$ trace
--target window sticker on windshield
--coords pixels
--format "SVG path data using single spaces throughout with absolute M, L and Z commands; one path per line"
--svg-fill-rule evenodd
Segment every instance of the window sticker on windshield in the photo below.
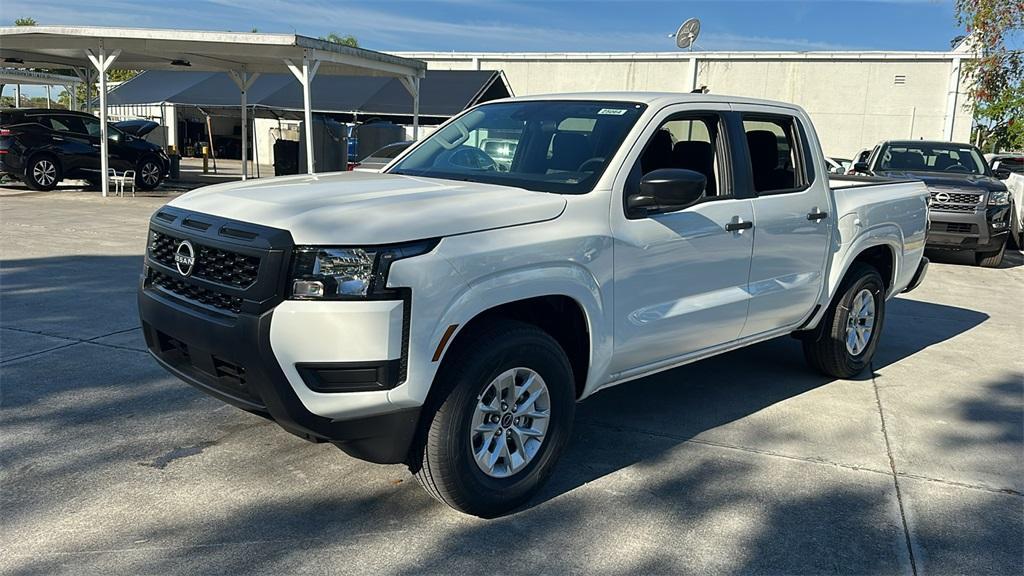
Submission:
M 598 115 L 614 115 L 619 116 L 624 115 L 627 111 L 627 109 L 623 109 L 603 108 L 598 113 Z

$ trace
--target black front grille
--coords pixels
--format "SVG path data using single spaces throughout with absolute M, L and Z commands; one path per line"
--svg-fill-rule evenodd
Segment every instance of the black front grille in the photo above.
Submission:
M 195 252 L 195 262 L 191 276 L 244 290 L 252 286 L 257 280 L 261 258 L 208 246 L 191 241 Z M 174 255 L 183 240 L 152 230 L 149 247 L 150 259 L 171 268 L 175 267 Z
M 183 278 L 171 276 L 151 268 L 149 279 L 152 284 L 169 291 L 183 298 L 237 314 L 241 311 L 242 301 L 241 297 L 229 295 L 186 282 Z
M 955 192 L 951 190 L 935 189 L 930 190 L 931 204 L 932 210 L 964 212 L 973 212 L 983 199 L 983 195 L 978 193 Z

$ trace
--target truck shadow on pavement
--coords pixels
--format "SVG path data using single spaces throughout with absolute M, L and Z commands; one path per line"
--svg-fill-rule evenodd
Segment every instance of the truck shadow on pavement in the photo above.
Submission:
M 565 465 L 559 467 L 540 500 L 551 499 L 623 468 L 658 457 L 663 447 L 654 445 L 650 451 L 641 444 L 624 449 L 611 450 L 596 448 L 616 441 L 623 433 L 666 439 L 674 445 L 692 440 L 757 452 L 786 454 L 789 447 L 799 443 L 801 453 L 791 455 L 830 462 L 835 452 L 829 445 L 828 429 L 841 414 L 819 413 L 831 401 L 845 407 L 853 398 L 874 405 L 870 370 L 849 381 L 837 381 L 813 371 L 804 361 L 799 341 L 782 337 L 601 391 L 578 405 L 576 438 L 565 457 Z M 970 330 L 989 319 L 987 314 L 967 309 L 898 298 L 890 303 L 873 370 L 878 370 Z M 869 433 L 877 427 L 878 412 L 863 415 L 871 418 Z M 818 396 L 815 402 L 801 399 L 812 392 Z M 855 460 L 837 463 L 853 465 L 865 464 Z M 804 407 L 820 414 L 808 416 Z M 733 424 L 728 432 L 719 429 L 728 424 Z M 797 403 L 791 409 L 786 407 L 787 402 Z

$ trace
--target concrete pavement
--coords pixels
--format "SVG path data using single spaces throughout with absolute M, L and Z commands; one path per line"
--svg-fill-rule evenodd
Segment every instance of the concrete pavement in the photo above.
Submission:
M 133 301 L 149 215 L 165 198 L 101 199 L 94 193 L 0 195 L 0 556 L 0 572 L 12 574 L 362 573 L 813 574 L 1019 574 L 1024 572 L 1024 371 L 1019 351 L 1024 338 L 1024 258 L 1015 251 L 1001 270 L 978 269 L 957 258 L 941 257 L 920 290 L 892 302 L 873 371 L 853 380 L 828 380 L 805 368 L 797 341 L 779 339 L 602 392 L 580 405 L 573 444 L 542 495 L 521 512 L 491 522 L 462 516 L 430 500 L 402 466 L 377 466 L 353 460 L 331 446 L 308 444 L 265 421 L 212 400 L 168 375 L 144 353 Z

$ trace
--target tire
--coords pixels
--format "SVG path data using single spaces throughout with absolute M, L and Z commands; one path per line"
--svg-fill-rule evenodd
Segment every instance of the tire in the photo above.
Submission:
M 159 187 L 163 180 L 163 169 L 160 163 L 152 157 L 148 157 L 139 162 L 136 168 L 135 185 L 140 190 L 149 191 Z
M 803 348 L 806 359 L 811 366 L 826 375 L 835 378 L 849 378 L 858 374 L 869 365 L 873 357 L 884 322 L 885 304 L 885 289 L 882 277 L 875 268 L 867 264 L 855 263 L 848 272 L 822 320 L 821 334 L 818 339 L 809 338 L 803 340 Z M 851 320 L 851 316 L 860 306 L 860 299 L 864 291 L 870 294 L 874 310 L 871 328 L 866 337 L 866 344 L 857 339 L 853 351 L 848 344 L 848 326 L 862 321 L 855 316 Z
M 975 261 L 977 265 L 981 267 L 992 268 L 998 267 L 1002 263 L 1003 257 L 1005 253 L 1007 241 L 1004 241 L 998 250 L 994 252 L 979 252 L 975 254 Z
M 39 191 L 49 191 L 55 189 L 62 179 L 62 171 L 59 163 L 53 156 L 46 154 L 39 154 L 31 159 L 28 165 L 24 179 L 25 184 L 31 189 Z
M 427 492 L 436 499 L 461 512 L 486 518 L 498 516 L 518 508 L 536 493 L 551 474 L 570 437 L 576 401 L 572 369 L 564 351 L 550 335 L 530 324 L 503 320 L 493 322 L 460 340 L 463 344 L 450 351 L 435 381 L 439 394 L 425 409 L 422 433 L 413 448 L 410 469 Z M 522 415 L 521 425 L 507 422 L 512 414 L 499 405 L 499 377 L 513 375 L 518 387 L 531 375 L 539 377 L 548 394 L 524 407 L 524 414 L 538 414 L 536 420 Z M 484 414 L 478 407 L 488 403 L 500 409 L 499 414 Z M 495 460 L 488 457 L 501 452 L 501 442 L 514 446 Z M 473 454 L 482 454 L 492 467 L 489 473 Z M 537 436 L 520 435 L 518 430 L 528 430 L 532 434 L 544 428 L 537 446 Z M 477 427 L 480 417 L 501 418 L 489 424 L 485 421 Z M 475 432 L 484 426 L 504 432 Z M 535 378 L 530 392 L 539 390 Z M 545 406 L 548 418 L 539 417 Z M 512 455 L 529 455 L 518 461 Z

